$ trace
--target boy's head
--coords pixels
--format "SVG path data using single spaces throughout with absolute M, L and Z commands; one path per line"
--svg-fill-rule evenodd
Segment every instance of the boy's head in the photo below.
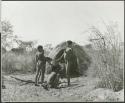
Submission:
M 67 46 L 70 47 L 72 47 L 72 41 L 70 40 L 67 41 Z
M 40 53 L 43 49 L 43 46 L 41 45 L 40 44 L 37 48 L 37 49 Z

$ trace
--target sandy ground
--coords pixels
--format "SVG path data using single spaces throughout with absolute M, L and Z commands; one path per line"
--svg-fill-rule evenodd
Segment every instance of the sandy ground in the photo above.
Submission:
M 24 84 L 26 83 L 16 80 L 15 79 L 10 77 L 11 75 L 7 75 L 9 76 L 5 76 L 5 79 L 4 84 L 6 85 L 6 89 L 2 89 L 1 98 L 3 103 L 4 102 L 40 102 L 79 102 L 96 101 L 123 101 L 124 96 L 122 92 L 120 95 L 122 99 L 107 99 L 105 95 L 111 94 L 111 92 L 113 93 L 115 92 L 113 92 L 109 90 L 105 90 L 110 92 L 110 93 L 106 92 L 107 93 L 104 93 L 105 89 L 96 89 L 96 84 L 99 80 L 100 79 L 89 77 L 82 77 L 72 78 L 71 81 L 71 85 L 69 88 L 66 83 L 63 83 L 64 87 L 59 89 L 49 89 L 48 91 L 44 89 L 44 88 L 40 86 L 38 87 L 36 86 L 32 83 Z M 29 80 L 33 80 L 34 82 L 35 75 L 31 74 L 27 74 L 29 75 L 13 75 L 15 77 L 22 79 Z M 113 98 L 114 98 L 116 97 L 116 93 Z M 61 81 L 66 81 L 66 79 L 65 79 Z M 102 97 L 100 97 L 100 95 L 101 93 Z M 96 93 L 96 97 L 95 95 Z M 117 97 L 119 97 L 118 95 Z

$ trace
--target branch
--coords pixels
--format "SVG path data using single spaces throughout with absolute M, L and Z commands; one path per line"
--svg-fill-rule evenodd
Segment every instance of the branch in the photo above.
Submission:
M 16 77 L 10 76 L 10 77 L 22 82 L 31 83 L 36 83 L 34 81 L 30 80 L 24 80 Z M 40 83 L 41 83 L 41 82 L 40 81 Z

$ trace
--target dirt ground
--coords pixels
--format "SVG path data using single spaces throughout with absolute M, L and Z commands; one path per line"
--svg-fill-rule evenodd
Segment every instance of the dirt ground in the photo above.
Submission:
M 62 83 L 63 85 L 63 87 L 59 89 L 53 89 L 45 90 L 42 86 L 38 86 L 38 87 L 33 84 L 35 83 L 30 83 L 26 84 L 26 83 L 16 80 L 13 78 L 11 78 L 12 75 L 7 75 L 6 74 L 4 83 L 6 87 L 6 89 L 2 89 L 1 97 L 2 101 L 3 102 L 20 102 L 18 101 L 25 102 L 79 102 L 96 101 L 103 101 L 94 96 L 91 96 L 91 94 L 97 94 L 95 93 L 90 93 L 95 90 L 96 90 L 96 84 L 99 80 L 98 78 L 86 77 L 82 77 L 72 78 L 71 81 L 71 86 L 69 87 L 68 88 L 67 83 Z M 21 79 L 30 80 L 34 81 L 35 75 L 33 74 L 24 74 L 20 75 L 14 75 L 13 76 Z M 66 79 L 63 79 L 62 82 L 66 82 Z M 109 101 L 119 101 L 114 99 L 112 100 Z M 101 90 L 97 90 L 98 92 Z M 123 97 L 124 99 L 124 96 Z M 104 102 L 104 99 L 103 100 Z

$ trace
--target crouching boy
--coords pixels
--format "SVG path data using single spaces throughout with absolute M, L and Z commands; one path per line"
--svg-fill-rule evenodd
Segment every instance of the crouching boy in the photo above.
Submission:
M 58 88 L 60 75 L 62 69 L 61 68 L 61 67 L 58 62 L 53 61 L 51 65 L 52 69 L 51 75 L 50 73 L 47 79 L 47 88 Z

